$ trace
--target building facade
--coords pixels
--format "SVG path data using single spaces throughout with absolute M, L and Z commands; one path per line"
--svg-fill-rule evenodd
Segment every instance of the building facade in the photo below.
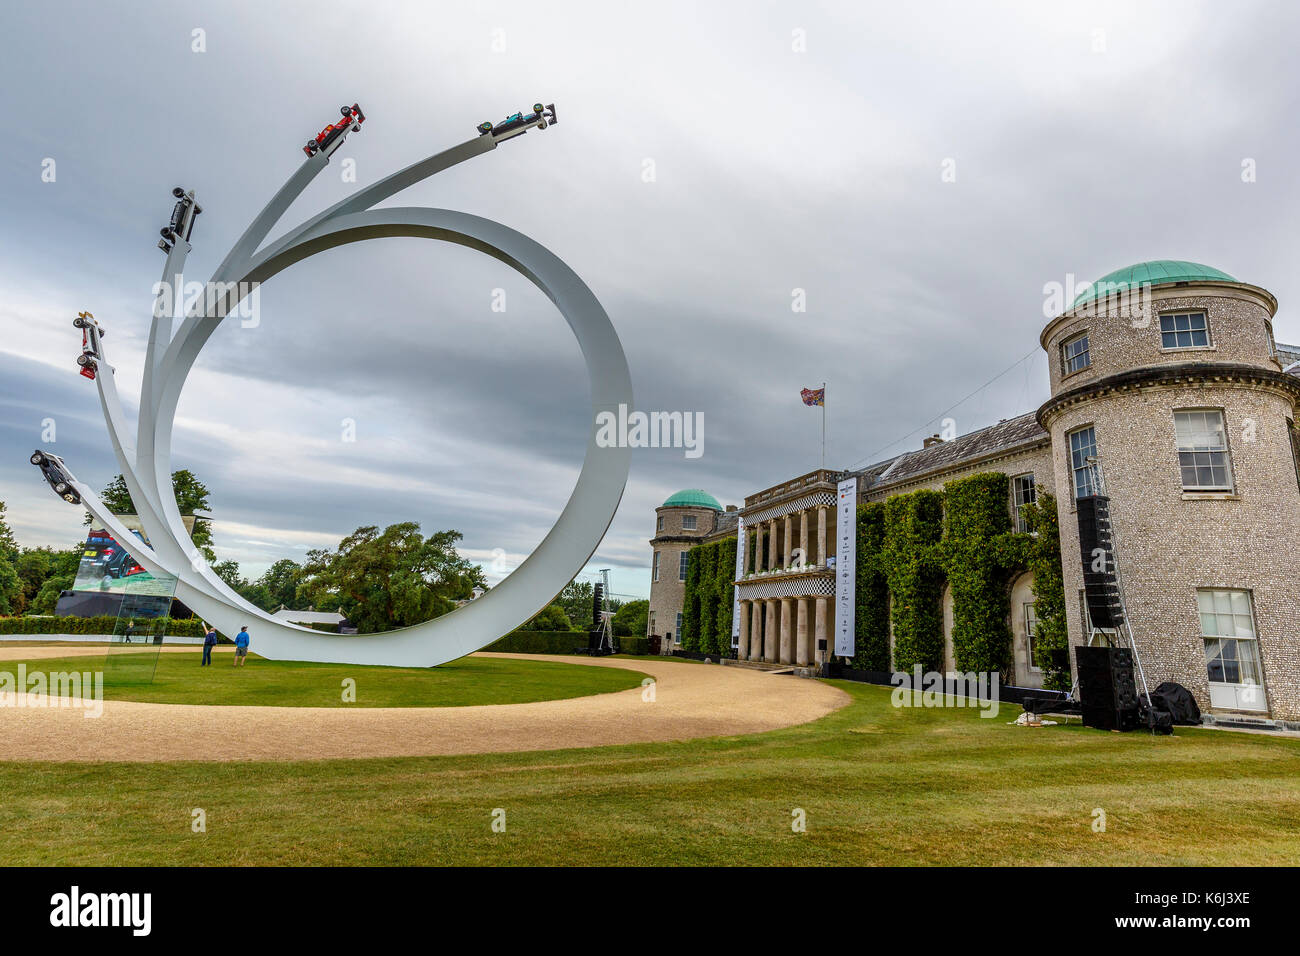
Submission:
M 947 441 L 933 435 L 919 448 L 851 473 L 820 470 L 748 496 L 741 510 L 747 541 L 745 570 L 737 582 L 740 599 L 740 658 L 793 665 L 826 663 L 834 627 L 835 485 L 845 477 L 857 478 L 859 502 L 878 501 L 983 471 L 1002 471 L 1011 480 L 1008 507 L 1019 522 L 1018 506 L 1047 491 L 1057 498 L 1070 644 L 1128 639 L 1093 629 L 1085 602 L 1076 499 L 1102 490 L 1109 497 L 1118 571 L 1132 640 L 1151 687 L 1170 679 L 1191 689 L 1204 711 L 1300 721 L 1300 470 L 1295 410 L 1300 401 L 1300 348 L 1276 344 L 1271 324 L 1278 304 L 1269 292 L 1199 263 L 1162 260 L 1129 266 L 1097 281 L 1045 327 L 1039 341 L 1049 358 L 1050 394 L 1039 409 Z M 1024 574 L 1008 584 L 1015 674 L 1005 678 L 1020 686 L 1042 686 L 1032 647 L 1035 619 L 1032 575 Z M 691 546 L 735 534 L 735 520 L 693 537 L 683 529 L 660 540 L 681 568 L 681 579 L 652 582 L 652 609 L 681 603 L 685 558 Z M 943 595 L 946 667 L 952 668 L 952 596 Z

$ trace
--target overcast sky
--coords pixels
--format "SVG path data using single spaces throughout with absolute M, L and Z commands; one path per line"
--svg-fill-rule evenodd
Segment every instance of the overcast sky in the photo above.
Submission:
M 950 406 L 1029 355 L 951 413 L 962 433 L 1036 407 L 1046 396 L 1043 288 L 1150 258 L 1182 258 L 1211 264 L 1278 295 L 1278 340 L 1300 341 L 1297 217 L 1297 12 L 1280 4 L 1108 3 L 267 3 L 203 4 L 168 1 L 115 9 L 99 3 L 11 5 L 0 40 L 7 131 L 0 149 L 0 498 L 21 544 L 68 547 L 83 535 L 82 512 L 57 500 L 26 461 L 48 417 L 58 426 L 53 450 L 95 488 L 117 473 L 92 383 L 76 375 L 75 312 L 90 309 L 105 327 L 120 390 L 134 412 L 152 295 L 164 254 L 154 247 L 177 184 L 196 189 L 201 205 L 188 277 L 206 278 L 252 217 L 302 161 L 301 144 L 355 100 L 368 118 L 291 210 L 282 229 L 402 166 L 474 136 L 477 122 L 554 101 L 561 120 L 398 195 L 384 205 L 440 205 L 496 219 L 544 243 L 580 274 L 606 307 L 628 354 L 639 408 L 704 413 L 704 456 L 691 460 L 675 449 L 636 450 L 620 512 L 589 568 L 613 567 L 615 593 L 646 595 L 654 507 L 678 488 L 703 487 L 726 504 L 819 465 L 821 412 L 801 405 L 798 390 L 828 382 L 826 464 L 846 469 L 916 447 Z M 174 465 L 192 469 L 210 487 L 217 552 L 254 576 L 276 559 L 331 545 L 358 526 L 417 519 L 426 530 L 457 528 L 472 559 L 514 566 L 541 540 L 567 499 L 581 462 L 590 409 L 580 353 L 563 320 L 541 294 L 502 264 L 462 248 L 408 238 L 350 245 L 295 266 L 262 289 L 260 326 L 226 322 L 204 350 L 179 403 Z M 355 159 L 357 184 L 342 182 L 342 159 Z M 355 419 L 357 442 L 341 441 L 342 420 Z M 806 290 L 807 312 L 792 311 L 794 289 Z M 55 182 L 42 182 L 43 160 L 55 160 Z M 494 289 L 505 289 L 506 311 L 492 311 Z

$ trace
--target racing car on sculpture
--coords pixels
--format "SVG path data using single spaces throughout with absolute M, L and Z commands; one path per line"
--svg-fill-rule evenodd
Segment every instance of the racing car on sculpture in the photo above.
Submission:
M 172 194 L 176 200 L 169 222 L 160 231 L 161 238 L 158 244 L 159 248 L 169 253 L 177 239 L 182 239 L 188 242 L 192 234 L 195 218 L 202 212 L 202 208 L 196 204 L 193 189 L 187 193 L 181 186 L 173 187 Z
M 339 122 L 328 125 L 302 148 L 304 152 L 309 158 L 319 152 L 329 150 L 329 148 L 342 140 L 348 130 L 359 131 L 365 120 L 365 116 L 358 104 L 354 104 L 350 107 L 344 106 L 339 109 L 343 119 Z
M 531 128 L 545 129 L 549 125 L 557 123 L 554 104 L 546 105 L 535 103 L 531 113 L 517 112 L 494 126 L 489 120 L 481 123 L 477 128 L 480 135 L 491 135 L 497 140 L 502 140 L 526 133 Z
M 73 321 L 74 327 L 81 329 L 83 333 L 82 352 L 77 359 L 81 375 L 94 381 L 100 355 L 100 346 L 99 339 L 105 332 L 101 329 L 91 313 L 82 311 Z
M 61 458 L 55 455 L 45 453 L 38 449 L 30 457 L 31 463 L 39 467 L 43 476 L 52 489 L 66 501 L 73 504 L 80 504 L 81 500 L 80 496 L 71 483 L 71 479 Z

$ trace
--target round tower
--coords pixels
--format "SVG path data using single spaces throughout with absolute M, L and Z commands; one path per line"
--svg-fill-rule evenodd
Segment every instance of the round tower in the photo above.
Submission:
M 1151 688 L 1170 679 L 1190 688 L 1205 711 L 1300 720 L 1300 512 L 1300 474 L 1296 456 L 1295 407 L 1300 398 L 1300 380 L 1283 368 L 1271 329 L 1277 303 L 1271 293 L 1206 265 L 1162 259 L 1111 272 L 1077 296 L 1069 309 L 1049 322 L 1039 339 L 1049 358 L 1051 398 L 1038 409 L 1038 420 L 1052 437 L 1070 644 L 1087 643 L 1091 630 L 1085 604 L 1076 499 L 1091 494 L 1098 479 L 1109 497 L 1116 556 L 1130 627 Z
M 648 635 L 658 635 L 664 638 L 661 653 L 670 654 L 674 645 L 680 641 L 681 619 L 684 597 L 686 555 L 699 541 L 714 531 L 718 514 L 724 510 L 715 497 L 700 489 L 685 489 L 670 496 L 656 511 L 656 532 L 650 542 L 652 546 L 652 575 L 648 621 Z

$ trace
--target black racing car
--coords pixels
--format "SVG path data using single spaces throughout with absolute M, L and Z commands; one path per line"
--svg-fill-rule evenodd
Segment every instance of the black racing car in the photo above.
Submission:
M 71 479 L 61 458 L 57 456 L 42 452 L 38 449 L 31 455 L 30 462 L 40 468 L 45 479 L 52 489 L 66 501 L 73 504 L 81 504 L 81 497 L 71 483 Z
M 177 239 L 189 240 L 192 234 L 195 218 L 204 210 L 195 203 L 193 191 L 187 193 L 181 186 L 173 187 L 172 194 L 176 200 L 169 222 L 160 230 L 161 238 L 157 246 L 165 252 L 169 252 Z

